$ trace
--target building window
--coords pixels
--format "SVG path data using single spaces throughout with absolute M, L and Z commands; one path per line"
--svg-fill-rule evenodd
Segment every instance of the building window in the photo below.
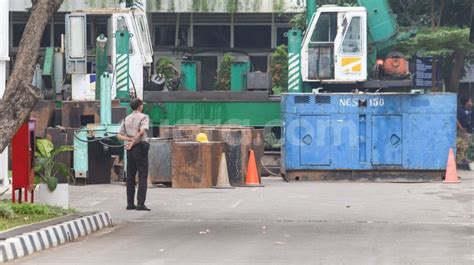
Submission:
M 41 40 L 41 44 L 40 47 L 50 47 L 51 45 L 51 26 L 52 25 L 48 24 L 45 29 Z
M 278 27 L 276 31 L 277 36 L 276 37 L 276 44 L 277 46 L 284 45 L 288 46 L 288 37 L 285 36 L 285 35 L 288 31 L 291 28 L 287 27 Z
M 259 26 L 255 25 L 249 26 L 236 25 L 234 28 L 234 48 L 271 48 L 271 26 Z
M 92 48 L 95 45 L 93 39 L 92 25 L 91 23 L 87 23 L 86 27 L 87 39 L 87 46 L 88 48 Z
M 108 35 L 108 28 L 107 23 L 88 23 L 86 27 L 87 33 L 87 44 L 88 48 L 92 48 L 95 47 L 97 38 L 100 34 L 104 34 L 106 37 L 110 38 Z
M 54 41 L 54 46 L 56 47 L 60 47 L 61 45 L 61 35 L 64 34 L 65 34 L 65 24 L 61 23 L 55 23 L 54 26 L 54 37 L 53 35 Z
M 218 68 L 218 57 L 216 56 L 195 56 L 191 59 L 197 61 L 201 62 L 201 73 L 200 77 L 202 90 L 209 91 L 214 90 L 214 89 L 216 82 L 216 75 Z
M 106 37 L 108 34 L 108 28 L 106 23 L 96 23 L 95 26 L 96 39 L 100 34 L 104 34 Z
M 178 41 L 177 46 L 183 47 L 188 46 L 189 27 L 190 26 L 180 26 L 179 29 L 178 37 Z
M 13 24 L 13 33 L 12 31 L 13 36 L 12 41 L 13 47 L 18 47 L 20 43 L 22 36 L 26 26 L 26 23 L 17 23 Z M 40 43 L 40 47 L 50 47 L 51 43 L 51 25 L 48 24 L 45 29 Z
M 254 71 L 267 72 L 268 70 L 268 57 L 266 56 L 250 56 L 250 60 L 252 68 L 251 70 Z
M 13 47 L 18 47 L 20 43 L 26 24 L 25 23 L 19 24 L 15 24 L 17 23 L 13 24 L 12 41 Z
M 154 45 L 157 46 L 174 46 L 175 44 L 176 26 L 172 25 L 161 25 L 159 26 L 155 26 L 154 29 Z
M 199 25 L 194 27 L 194 47 L 220 48 L 230 48 L 230 26 L 208 25 Z

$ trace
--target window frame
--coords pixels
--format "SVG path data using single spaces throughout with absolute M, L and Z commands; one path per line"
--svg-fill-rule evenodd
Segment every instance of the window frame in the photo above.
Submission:
M 362 55 L 363 50 L 362 43 L 363 33 L 361 29 L 363 28 L 362 21 L 363 21 L 361 16 L 352 16 L 351 18 L 350 16 L 350 21 L 347 26 L 347 27 L 343 29 L 343 35 L 342 33 L 341 43 L 338 52 L 339 54 L 347 56 L 358 56 Z M 358 52 L 345 52 L 344 49 L 344 43 L 349 33 L 349 29 L 352 25 L 355 19 L 359 20 L 358 25 L 359 25 Z

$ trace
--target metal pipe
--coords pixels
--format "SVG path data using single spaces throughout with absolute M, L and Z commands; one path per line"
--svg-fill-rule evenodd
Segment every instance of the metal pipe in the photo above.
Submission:
M 54 92 L 59 95 L 62 91 L 63 82 L 64 78 L 64 53 L 61 52 L 61 49 L 60 49 L 54 53 L 54 68 L 53 66 L 54 72 L 54 79 L 56 91 Z
M 111 95 L 111 91 L 112 87 L 111 82 L 111 75 L 106 70 L 100 77 L 100 123 L 104 125 L 110 125 L 111 123 L 112 104 Z
M 316 13 L 318 2 L 317 0 L 306 0 L 306 26 L 309 27 L 312 16 Z
M 106 71 L 107 65 L 107 43 L 108 39 L 106 38 L 104 34 L 100 34 L 98 38 L 96 40 L 96 73 L 97 79 L 96 83 L 97 87 L 101 88 L 101 78 L 102 74 Z M 96 96 L 95 94 L 96 100 L 102 99 L 101 98 L 100 93 L 101 89 L 96 89 Z
M 288 42 L 288 91 L 293 93 L 298 92 L 302 92 L 301 66 L 301 56 L 300 58 L 302 39 L 302 31 L 299 29 L 292 29 L 287 32 Z

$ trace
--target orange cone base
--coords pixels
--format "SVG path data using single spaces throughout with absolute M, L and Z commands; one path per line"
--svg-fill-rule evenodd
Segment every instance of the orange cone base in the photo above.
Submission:
M 263 187 L 266 185 L 260 184 L 241 184 L 243 185 L 239 185 L 239 187 Z
M 459 177 L 458 177 L 455 159 L 454 153 L 452 147 L 449 151 L 447 165 L 445 177 L 445 181 L 444 179 L 443 183 L 460 183 Z
M 227 186 L 213 186 L 210 188 L 217 189 L 233 189 L 236 187 L 231 186 L 225 187 Z
M 446 184 L 453 183 L 459 183 L 462 181 L 458 180 L 444 180 L 443 183 L 448 183 Z

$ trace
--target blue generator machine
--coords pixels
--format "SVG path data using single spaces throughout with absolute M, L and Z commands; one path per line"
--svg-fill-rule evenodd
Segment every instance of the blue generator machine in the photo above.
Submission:
M 456 115 L 457 99 L 455 94 L 445 93 L 418 94 L 388 93 L 372 93 L 368 94 L 348 93 L 313 94 L 309 93 L 290 93 L 282 96 L 282 156 L 283 172 L 288 180 L 365 180 L 388 181 L 437 181 L 444 177 L 450 147 L 455 151 L 456 135 Z

